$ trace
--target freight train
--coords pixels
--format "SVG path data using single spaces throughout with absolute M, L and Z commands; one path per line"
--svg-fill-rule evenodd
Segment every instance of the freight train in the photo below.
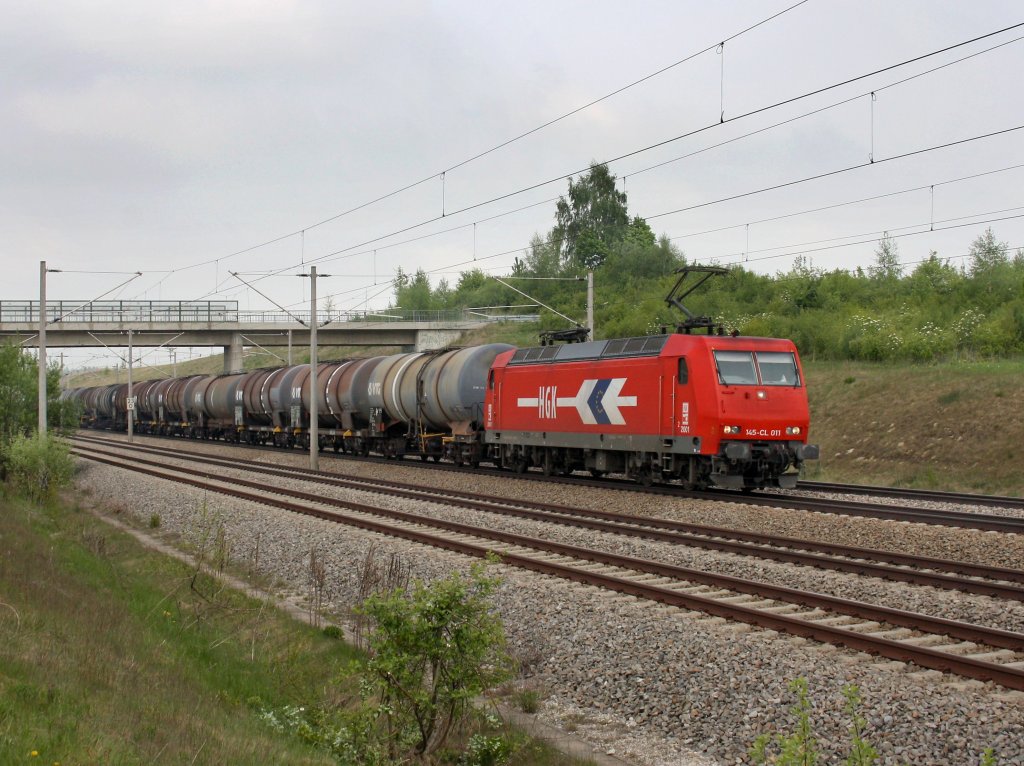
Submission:
M 793 488 L 804 461 L 818 458 L 818 447 L 808 443 L 809 412 L 803 372 L 795 346 L 784 339 L 664 332 L 659 335 L 522 348 L 496 344 L 325 362 L 318 365 L 317 392 L 310 391 L 310 364 L 219 375 L 204 375 L 142 382 L 135 386 L 134 428 L 138 432 L 281 446 L 309 446 L 310 398 L 316 394 L 320 448 L 340 452 L 451 461 L 476 466 L 483 462 L 521 473 L 535 466 L 545 473 L 625 474 L 640 483 L 675 482 L 689 488 L 716 486 L 747 490 L 768 487 Z M 84 426 L 125 430 L 129 413 L 126 383 L 69 390 L 64 395 L 81 402 Z

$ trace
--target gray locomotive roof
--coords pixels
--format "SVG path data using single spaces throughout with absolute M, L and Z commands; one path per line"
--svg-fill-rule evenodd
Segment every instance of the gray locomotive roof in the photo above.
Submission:
M 545 346 L 519 349 L 515 353 L 508 365 L 536 364 L 558 362 L 592 360 L 610 358 L 652 356 L 659 355 L 668 339 L 668 335 L 650 336 Z

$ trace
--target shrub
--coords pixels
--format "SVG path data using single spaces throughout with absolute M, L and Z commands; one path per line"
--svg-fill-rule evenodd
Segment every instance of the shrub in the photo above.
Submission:
M 377 718 L 383 722 L 390 756 L 396 759 L 410 755 L 420 759 L 436 751 L 470 714 L 474 697 L 511 676 L 511 662 L 506 654 L 503 627 L 490 605 L 490 598 L 500 581 L 486 577 L 482 566 L 476 566 L 468 579 L 456 574 L 427 585 L 417 581 L 411 591 L 371 596 L 362 607 L 374 625 L 369 641 L 370 655 L 364 666 L 364 688 L 375 703 Z
M 37 502 L 42 502 L 52 496 L 61 488 L 70 484 L 74 470 L 74 464 L 67 447 L 62 441 L 52 438 L 27 437 L 18 434 L 3 448 L 1 457 L 9 484 L 18 492 Z

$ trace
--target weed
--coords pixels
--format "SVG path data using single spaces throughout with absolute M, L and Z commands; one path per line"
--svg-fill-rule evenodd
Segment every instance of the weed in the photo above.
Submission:
M 149 528 L 154 529 L 161 527 L 161 516 L 157 513 L 152 513 L 149 519 Z
M 523 689 L 515 694 L 515 702 L 522 712 L 529 714 L 535 714 L 540 710 L 541 694 L 537 689 Z
M 853 376 L 848 376 L 844 378 L 843 383 L 847 385 L 853 384 L 856 380 L 857 379 Z
M 319 627 L 321 623 L 327 574 L 325 563 L 319 554 L 315 544 L 310 551 L 309 564 L 307 574 L 307 579 L 310 590 L 309 611 L 310 620 L 314 627 Z
M 961 399 L 963 392 L 960 390 L 954 390 L 938 396 L 938 403 L 943 406 L 955 403 Z
M 797 719 L 795 730 L 788 735 L 766 733 L 757 737 L 749 753 L 755 762 L 764 764 L 773 763 L 782 766 L 814 766 L 818 761 L 817 742 L 810 723 L 810 703 L 808 695 L 808 684 L 806 678 L 797 678 L 789 683 L 790 690 L 796 693 L 797 699 L 791 710 Z M 777 756 L 770 752 L 773 741 L 779 747 Z
M 411 576 L 411 567 L 397 554 L 392 553 L 385 563 L 378 563 L 376 546 L 371 546 L 367 552 L 358 576 L 357 604 L 361 604 L 371 596 L 407 591 Z M 356 646 L 365 647 L 365 633 L 368 623 L 367 616 L 359 609 L 353 609 L 352 614 L 352 622 Z
M 327 625 L 322 628 L 322 634 L 326 637 L 337 640 L 341 640 L 345 637 L 343 631 L 338 625 Z

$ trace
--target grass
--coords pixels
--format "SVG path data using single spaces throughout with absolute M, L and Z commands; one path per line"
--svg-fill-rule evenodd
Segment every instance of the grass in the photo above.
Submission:
M 0 497 L 0 763 L 42 763 L 331 764 L 329 755 L 298 738 L 276 731 L 260 718 L 260 711 L 294 705 L 329 708 L 341 704 L 340 671 L 356 657 L 356 651 L 338 639 L 339 633 L 302 625 L 267 604 L 226 588 L 202 572 L 142 547 L 139 543 L 75 506 L 36 507 L 25 501 Z M 488 733 L 504 733 L 519 744 L 512 765 L 566 766 L 579 763 L 526 736 L 500 728 Z
M 808 478 L 1016 495 L 1024 493 L 1018 466 L 1024 456 L 1024 369 L 1024 360 L 975 361 L 934 364 L 805 363 L 811 410 L 810 440 L 821 445 L 821 459 Z
M 0 595 L 4 612 L 0 622 L 0 763 L 25 763 L 35 750 L 40 763 L 196 763 L 327 763 L 325 757 L 300 741 L 277 735 L 258 720 L 250 700 L 259 698 L 272 705 L 321 700 L 330 695 L 323 669 L 339 666 L 353 656 L 351 648 L 296 623 L 259 602 L 224 589 L 177 561 L 144 551 L 131 538 L 115 532 L 83 512 L 35 508 L 23 502 L 7 500 L 0 505 Z

